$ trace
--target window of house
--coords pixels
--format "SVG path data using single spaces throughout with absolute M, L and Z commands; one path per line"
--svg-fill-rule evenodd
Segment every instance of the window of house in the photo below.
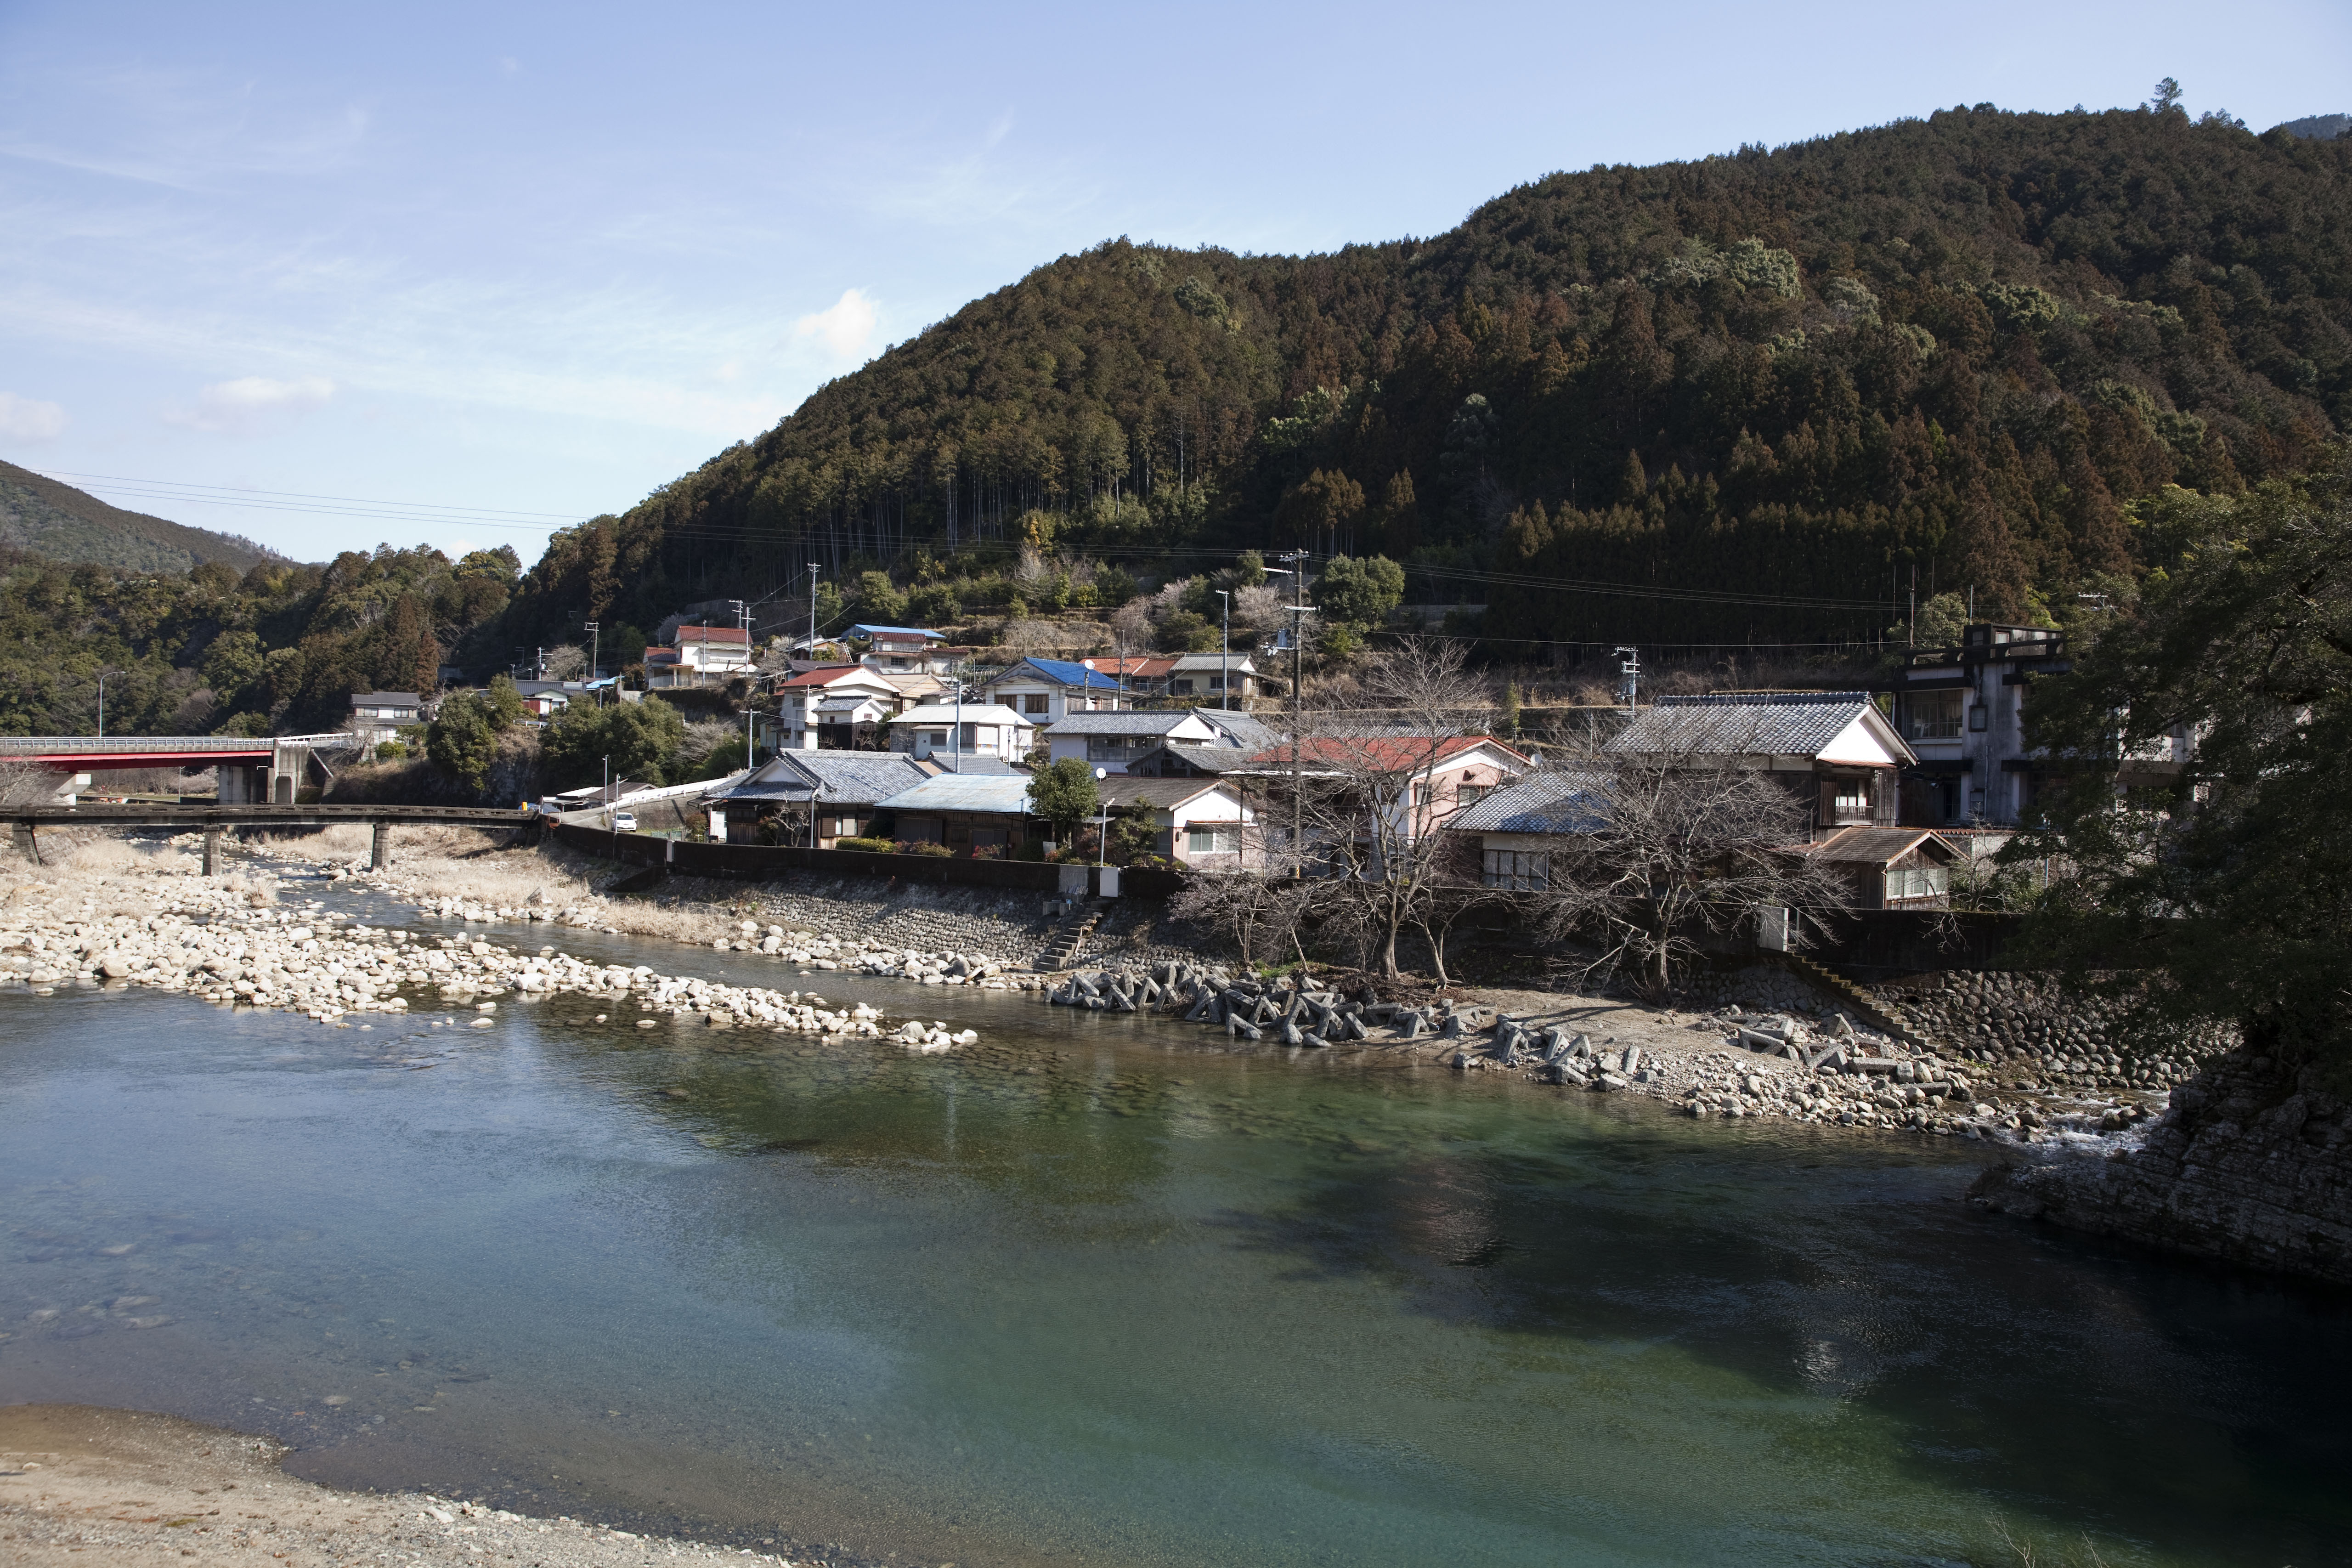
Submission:
M 948 744 L 948 731 L 943 730 L 934 731 L 927 730 L 919 732 L 921 741 L 928 745 L 942 748 Z
M 1870 808 L 1868 781 L 1864 778 L 1837 778 L 1832 783 L 1832 809 L 1838 818 L 1869 816 Z
M 1458 805 L 1465 807 L 1475 804 L 1491 792 L 1495 785 L 1464 782 L 1455 785 L 1455 798 Z
M 1004 847 L 1010 843 L 1010 834 L 1008 829 L 975 827 L 970 830 L 970 840 L 974 847 Z
M 1239 831 L 1235 828 L 1194 826 L 1188 830 L 1188 848 L 1191 855 L 1238 853 L 1239 848 Z
M 857 823 L 856 817 L 841 816 L 832 819 L 831 835 L 837 837 L 855 837 L 857 832 Z
M 1535 891 L 1548 890 L 1549 886 L 1549 854 L 1544 852 L 1486 848 L 1484 852 L 1483 883 L 1488 888 Z
M 1961 734 L 1962 710 L 1967 693 L 1955 689 L 1902 694 L 1900 698 L 1899 731 L 1910 741 L 1956 739 Z
M 1091 761 L 1122 761 L 1150 746 L 1148 737 L 1088 736 L 1087 744 L 1087 758 Z
M 1988 710 L 1982 703 L 1974 703 L 1968 708 L 1968 730 L 1972 732 L 1985 732 L 1988 728 Z
M 1191 694 L 1194 689 L 1193 681 L 1189 678 L 1171 679 L 1169 689 L 1171 694 L 1183 695 Z
M 980 726 L 976 723 L 966 723 L 961 726 L 961 747 L 967 751 L 975 750 L 979 747 Z
M 1040 715 L 1049 713 L 1049 697 L 1045 694 L 1026 694 L 1022 699 L 1023 705 L 1022 710 L 1024 714 Z
M 1948 869 L 1940 867 L 1888 870 L 1885 874 L 1885 897 L 1888 902 L 1941 896 L 1948 890 Z

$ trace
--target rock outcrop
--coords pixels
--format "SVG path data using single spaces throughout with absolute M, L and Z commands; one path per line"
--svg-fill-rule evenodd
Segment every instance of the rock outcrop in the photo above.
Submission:
M 2059 1154 L 2043 1163 L 2005 1163 L 1987 1171 L 1970 1191 L 1971 1200 L 1993 1210 L 2148 1243 L 2173 1250 L 2264 1268 L 2352 1283 L 2352 1107 L 2323 1088 L 2316 1068 L 2291 1067 L 2265 1057 L 2235 1053 L 2217 1058 L 2200 1077 L 2173 1089 L 2169 1107 L 2138 1147 L 2103 1155 Z

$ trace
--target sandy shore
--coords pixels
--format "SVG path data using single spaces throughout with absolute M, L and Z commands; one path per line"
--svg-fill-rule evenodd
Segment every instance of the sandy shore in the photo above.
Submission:
M 285 1449 L 270 1441 L 157 1415 L 69 1405 L 0 1405 L 0 1561 L 30 1568 L 224 1563 L 302 1568 L 356 1561 L 387 1561 L 430 1565 L 513 1563 L 527 1568 L 618 1568 L 680 1562 L 788 1563 L 781 1552 L 635 1535 L 566 1519 L 540 1520 L 425 1494 L 350 1494 L 292 1479 L 278 1467 Z

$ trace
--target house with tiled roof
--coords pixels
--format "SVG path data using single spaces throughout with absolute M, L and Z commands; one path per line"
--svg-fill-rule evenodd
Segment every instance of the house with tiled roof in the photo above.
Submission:
M 1133 760 L 1170 742 L 1211 745 L 1219 743 L 1220 732 L 1192 710 L 1174 709 L 1073 713 L 1043 730 L 1042 734 L 1053 761 L 1076 759 L 1115 773 L 1127 773 Z
M 1868 694 L 1857 692 L 1733 692 L 1659 699 L 1654 706 L 1638 710 L 1605 748 L 1614 753 L 1716 764 L 1727 761 L 1770 771 L 1808 805 L 1817 833 L 1852 826 L 1895 826 L 1898 819 L 1899 773 L 1918 758 Z
M 782 842 L 831 849 L 839 838 L 863 836 L 871 826 L 879 803 L 921 782 L 929 773 L 909 756 L 885 752 L 829 750 L 808 752 L 782 751 L 720 795 L 705 798 L 728 809 L 730 818 L 750 825 L 776 818 Z
M 979 696 L 1014 710 L 1042 728 L 1075 713 L 1118 710 L 1123 704 L 1119 679 L 1080 662 L 1033 657 L 1024 657 L 976 686 Z

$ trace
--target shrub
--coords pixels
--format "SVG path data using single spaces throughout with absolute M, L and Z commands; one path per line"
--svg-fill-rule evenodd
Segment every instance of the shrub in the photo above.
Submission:
M 929 840 L 902 840 L 893 842 L 892 848 L 896 853 L 933 858 L 953 858 L 954 853 L 947 845 Z
M 838 849 L 866 853 L 892 853 L 895 847 L 891 840 L 866 837 L 843 837 L 835 839 L 834 847 Z

